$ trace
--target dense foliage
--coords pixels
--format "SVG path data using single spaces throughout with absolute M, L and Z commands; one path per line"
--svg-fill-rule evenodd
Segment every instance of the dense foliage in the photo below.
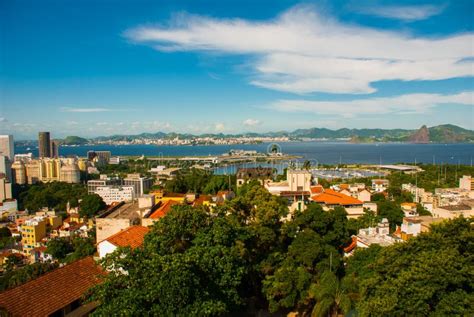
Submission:
M 319 316 L 356 313 L 361 316 L 468 315 L 473 312 L 473 250 L 474 240 L 472 228 L 473 220 L 459 219 L 436 226 L 431 233 L 385 248 L 377 246 L 359 250 L 347 262 L 342 255 L 342 247 L 348 244 L 354 227 L 343 208 L 324 212 L 319 205 L 309 204 L 304 212 L 297 212 L 287 221 L 280 220 L 287 215 L 286 202 L 270 194 L 258 184 L 253 183 L 240 187 L 237 198 L 213 210 L 186 206 L 174 206 L 172 211 L 154 225 L 146 238 L 142 249 L 120 249 L 103 260 L 102 264 L 111 270 L 104 283 L 92 289 L 86 298 L 100 303 L 96 315 L 175 315 L 186 316 L 201 315 L 252 314 L 267 311 L 285 314 L 292 311 Z M 378 217 L 369 211 L 359 220 L 363 224 L 371 224 Z M 397 212 L 388 205 L 383 215 L 397 220 Z
M 455 220 L 433 226 L 431 232 L 410 240 L 405 243 L 401 243 L 385 248 L 381 248 L 377 246 L 356 251 L 355 255 L 349 259 L 346 274 L 353 277 L 356 281 L 359 289 L 360 299 L 357 304 L 357 310 L 360 316 L 464 316 L 474 315 L 474 242 L 473 219 L 460 218 Z
M 169 192 L 175 192 L 184 193 L 188 192 L 210 194 L 216 194 L 218 191 L 223 190 L 234 189 L 232 184 L 236 184 L 235 176 L 215 175 L 207 171 L 193 168 L 191 169 L 186 169 L 179 171 L 175 179 L 166 182 L 165 189 Z
M 79 214 L 82 217 L 91 218 L 95 216 L 98 212 L 104 210 L 106 207 L 106 205 L 102 198 L 97 194 L 89 194 L 84 196 L 80 203 Z
M 47 242 L 47 248 L 46 253 L 50 254 L 55 260 L 62 262 L 69 263 L 87 256 L 93 255 L 96 249 L 95 246 L 95 239 L 93 236 L 85 238 L 79 237 L 73 237 L 72 239 L 66 238 L 58 238 L 52 239 Z
M 77 207 L 80 199 L 87 194 L 87 188 L 81 184 L 71 184 L 60 182 L 53 182 L 51 183 L 40 183 L 33 185 L 23 186 L 19 195 L 19 202 L 20 208 L 22 207 L 34 213 L 44 207 L 48 207 L 57 211 L 65 211 L 67 203 L 69 202 L 71 207 Z

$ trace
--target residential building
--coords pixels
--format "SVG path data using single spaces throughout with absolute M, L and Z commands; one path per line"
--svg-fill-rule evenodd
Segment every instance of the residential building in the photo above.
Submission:
M 25 164 L 26 172 L 27 183 L 30 184 L 35 184 L 41 180 L 40 175 L 40 161 L 38 160 L 32 160 L 32 161 Z
M 323 189 L 320 192 L 318 187 L 318 193 L 312 195 L 311 200 L 317 203 L 322 205 L 325 210 L 333 209 L 334 208 L 340 206 L 345 208 L 348 214 L 348 218 L 357 218 L 363 215 L 364 211 L 363 202 L 351 196 L 346 195 L 338 192 L 331 189 Z
M 389 223 L 387 219 L 383 218 L 381 222 L 375 227 L 364 228 L 359 230 L 357 237 L 357 247 L 367 248 L 373 244 L 377 244 L 381 246 L 386 246 L 391 245 L 400 240 L 392 235 L 390 235 L 389 229 Z
M 468 218 L 474 216 L 474 211 L 473 207 L 474 203 L 474 200 L 462 200 L 459 204 L 453 205 L 439 206 L 434 208 L 432 212 L 433 217 L 445 219 L 452 219 L 457 218 L 461 216 Z
M 443 221 L 443 218 L 435 218 L 431 216 L 416 216 L 412 217 L 404 217 L 403 222 L 401 226 L 400 235 L 401 239 L 405 241 L 412 237 L 416 237 L 421 233 L 430 231 L 430 227 L 432 223 L 438 223 Z
M 27 183 L 27 179 L 26 170 L 25 164 L 21 161 L 15 161 L 12 165 L 11 170 L 12 168 L 12 183 L 14 184 L 18 184 L 23 185 Z
M 164 190 L 155 190 L 149 193 L 155 195 L 155 204 L 159 204 L 166 201 L 171 200 L 181 203 L 185 203 L 186 199 L 186 194 L 165 192 Z
M 39 132 L 38 141 L 39 158 L 48 158 L 52 157 L 51 154 L 51 146 L 50 133 L 48 132 Z
M 148 227 L 140 226 L 131 226 L 127 228 L 118 232 L 102 241 L 97 244 L 97 248 L 100 258 L 104 258 L 108 254 L 112 253 L 119 247 L 129 247 L 133 249 L 140 247 L 143 245 L 145 235 L 149 232 Z
M 110 157 L 109 162 L 109 164 L 114 165 L 119 165 L 121 162 L 121 157 L 119 156 L 115 156 L 117 157 Z
M 13 136 L 11 135 L 0 135 L 0 155 L 3 156 L 7 157 L 10 161 L 13 161 L 14 157 L 14 143 Z
M 405 202 L 400 204 L 401 208 L 404 213 L 405 217 L 411 217 L 418 216 L 417 209 L 417 204 L 415 203 L 409 202 Z
M 100 283 L 104 273 L 100 266 L 96 263 L 92 257 L 86 257 L 51 271 L 21 285 L 0 293 L 0 304 L 6 316 L 86 316 L 97 307 L 97 303 L 88 303 L 83 305 L 83 294 L 92 287 Z
M 372 182 L 372 190 L 379 193 L 382 192 L 386 191 L 389 186 L 389 180 L 385 179 L 373 179 Z
M 251 180 L 257 180 L 263 185 L 269 182 L 273 179 L 273 169 L 264 167 L 257 167 L 253 168 L 239 168 L 236 173 L 237 183 L 238 188 Z
M 128 202 L 132 201 L 135 197 L 134 188 L 133 186 L 103 186 L 95 188 L 95 193 L 99 195 L 108 206 L 115 202 Z
M 26 255 L 30 255 L 31 250 L 39 246 L 42 239 L 46 237 L 46 229 L 47 221 L 42 217 L 35 217 L 25 221 L 21 226 L 22 243 L 23 251 Z
M 133 174 L 128 174 L 127 176 L 123 181 L 124 186 L 132 186 L 134 187 L 134 191 L 137 197 L 141 196 L 147 192 L 149 191 L 153 184 L 153 179 L 146 177 L 141 177 L 141 175 L 137 173 Z

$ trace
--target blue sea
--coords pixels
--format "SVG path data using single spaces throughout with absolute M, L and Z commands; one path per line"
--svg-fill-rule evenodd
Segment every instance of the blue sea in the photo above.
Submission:
M 321 164 L 350 164 L 354 163 L 371 164 L 414 163 L 428 163 L 471 164 L 474 157 L 474 144 L 419 144 L 397 143 L 365 144 L 356 144 L 340 142 L 283 142 L 279 143 L 282 153 L 300 156 L 305 160 L 309 160 Z M 84 157 L 89 150 L 100 150 L 111 151 L 113 156 L 207 156 L 214 156 L 228 153 L 231 149 L 254 150 L 261 152 L 266 152 L 270 144 L 265 143 L 261 144 L 221 145 L 189 146 L 167 146 L 145 145 L 92 145 L 72 147 L 60 147 L 60 156 L 76 155 Z M 39 153 L 36 147 L 15 147 L 15 153 L 27 153 L 32 152 L 35 157 Z

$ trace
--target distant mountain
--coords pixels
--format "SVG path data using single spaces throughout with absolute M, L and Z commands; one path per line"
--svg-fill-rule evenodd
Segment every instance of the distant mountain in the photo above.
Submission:
M 67 136 L 66 138 L 60 141 L 61 145 L 83 145 L 89 143 L 89 140 L 78 136 Z
M 445 124 L 431 127 L 422 126 L 419 130 L 401 129 L 351 129 L 345 128 L 334 130 L 323 128 L 297 129 L 291 132 L 282 131 L 262 133 L 220 134 L 206 134 L 198 135 L 178 133 L 166 133 L 162 132 L 150 133 L 143 133 L 136 135 L 124 135 L 102 136 L 88 140 L 77 136 L 69 136 L 64 139 L 62 144 L 73 145 L 78 145 L 97 142 L 111 142 L 124 141 L 129 142 L 134 140 L 157 139 L 190 139 L 198 137 L 223 138 L 244 137 L 287 137 L 293 140 L 311 139 L 328 140 L 346 140 L 355 143 L 388 142 L 439 143 L 447 143 L 474 142 L 474 131 L 465 129 L 451 124 Z
M 430 132 L 426 125 L 423 125 L 420 129 L 412 134 L 408 137 L 408 141 L 414 143 L 429 143 L 430 141 Z

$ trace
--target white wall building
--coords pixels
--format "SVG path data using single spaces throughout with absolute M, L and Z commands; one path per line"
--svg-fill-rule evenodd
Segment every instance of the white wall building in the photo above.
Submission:
M 103 186 L 95 188 L 95 193 L 99 195 L 104 201 L 108 206 L 115 202 L 128 202 L 132 201 L 135 197 L 134 186 Z

